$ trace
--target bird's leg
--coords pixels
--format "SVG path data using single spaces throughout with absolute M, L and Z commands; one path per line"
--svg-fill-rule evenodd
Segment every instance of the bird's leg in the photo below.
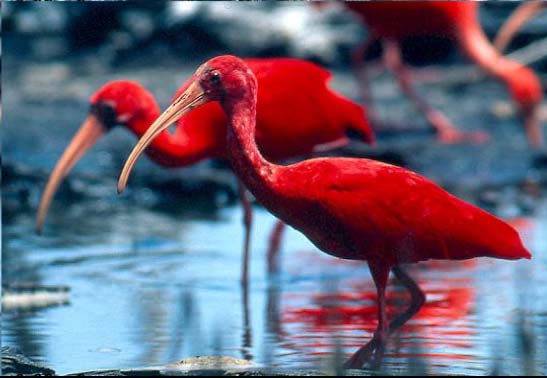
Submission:
M 344 368 L 361 369 L 367 362 L 370 368 L 377 370 L 380 366 L 389 330 L 387 319 L 386 307 L 385 290 L 389 273 L 389 267 L 382 265 L 376 265 L 369 262 L 369 267 L 377 289 L 378 313 L 378 325 L 373 337 L 369 342 L 352 355 L 348 361 L 344 364 Z
M 377 41 L 377 37 L 371 35 L 367 37 L 367 39 L 354 50 L 352 54 L 352 66 L 359 83 L 360 93 L 364 106 L 367 110 L 367 117 L 371 125 L 378 125 L 378 118 L 373 105 L 373 99 L 368 71 L 364 61 L 371 46 Z
M 411 301 L 409 307 L 401 314 L 394 319 L 389 325 L 389 332 L 390 334 L 404 324 L 418 312 L 425 302 L 426 298 L 425 295 L 414 280 L 399 266 L 394 266 L 392 271 L 397 279 L 411 294 Z
M 242 284 L 242 300 L 243 322 L 242 347 L 242 354 L 244 359 L 249 360 L 253 360 L 253 357 L 251 353 L 252 347 L 252 332 L 250 320 L 249 295 L 248 291 L 249 289 L 248 284 Z
M 531 1 L 527 2 L 522 2 L 513 12 L 501 27 L 494 39 L 493 43 L 496 49 L 501 53 L 505 50 L 515 35 L 521 27 L 543 9 L 547 4 L 543 1 Z
M 266 307 L 267 308 L 266 323 L 267 329 L 271 334 L 276 336 L 277 341 L 280 341 L 282 337 L 286 335 L 286 332 L 283 331 L 281 319 L 280 302 L 280 287 L 279 283 L 275 282 L 268 284 L 267 292 L 267 296 Z
M 241 280 L 242 290 L 243 322 L 243 340 L 242 351 L 244 359 L 252 360 L 252 356 L 249 351 L 250 351 L 252 344 L 252 336 L 250 324 L 249 295 L 249 280 L 248 276 L 250 260 L 250 237 L 252 222 L 252 206 L 246 189 L 242 182 L 238 179 L 238 190 L 243 209 L 243 220 L 245 236 L 244 237 L 244 245 Z
M 450 120 L 441 112 L 434 108 L 422 97 L 418 93 L 413 85 L 410 73 L 403 63 L 398 42 L 390 39 L 386 39 L 383 44 L 385 65 L 393 72 L 403 92 L 412 100 L 422 114 L 423 113 L 430 124 L 436 131 L 438 140 L 442 143 L 450 144 L 463 142 L 482 143 L 486 142 L 490 138 L 487 133 L 478 131 L 470 132 L 461 131 L 454 127 Z
M 238 180 L 238 189 L 240 198 L 243 208 L 243 222 L 245 231 L 243 256 L 242 267 L 241 284 L 246 287 L 248 285 L 248 281 L 250 258 L 250 243 L 252 220 L 252 206 L 250 201 L 248 197 L 246 189 L 241 181 Z
M 269 245 L 267 256 L 268 268 L 268 274 L 270 275 L 278 273 L 279 269 L 279 254 L 281 238 L 283 234 L 285 227 L 285 223 L 278 219 L 275 225 L 270 236 Z

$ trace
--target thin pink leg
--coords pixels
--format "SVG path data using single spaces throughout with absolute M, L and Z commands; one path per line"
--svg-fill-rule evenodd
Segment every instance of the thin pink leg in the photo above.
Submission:
M 252 349 L 252 337 L 251 320 L 249 302 L 249 288 L 247 283 L 242 284 L 242 300 L 243 320 L 243 324 L 242 345 L 241 349 L 242 353 L 244 359 L 249 360 L 253 360 Z
M 436 130 L 438 140 L 442 143 L 451 144 L 464 142 L 483 143 L 489 140 L 489 134 L 481 131 L 468 132 L 459 130 L 455 128 L 449 119 L 441 112 L 435 109 L 423 98 L 419 95 L 412 84 L 411 75 L 402 61 L 399 45 L 397 41 L 388 39 L 383 42 L 385 64 L 393 73 L 397 79 L 402 90 L 415 104 L 419 110 L 423 113 L 430 124 Z
M 389 333 L 391 333 L 403 325 L 418 312 L 425 302 L 426 298 L 425 295 L 414 280 L 399 266 L 394 266 L 392 271 L 397 279 L 411 294 L 411 301 L 407 309 L 401 314 L 396 317 L 389 325 Z
M 285 224 L 282 220 L 278 220 L 275 225 L 271 233 L 269 242 L 269 246 L 267 255 L 268 267 L 268 272 L 271 276 L 271 274 L 275 274 L 279 272 L 279 254 L 281 239 L 285 228 Z
M 243 208 L 243 222 L 245 231 L 243 256 L 242 267 L 241 283 L 244 287 L 248 285 L 249 266 L 250 254 L 250 240 L 251 236 L 252 216 L 252 206 L 248 197 L 246 189 L 242 183 L 238 180 L 238 189 L 240 198 Z
M 411 293 L 411 301 L 407 309 L 399 315 L 387 326 L 387 317 L 385 309 L 385 288 L 389 270 L 384 267 L 375 267 L 368 264 L 377 287 L 379 312 L 378 314 L 379 322 L 377 329 L 372 339 L 364 346 L 359 349 L 346 363 L 343 367 L 356 369 L 362 368 L 367 362 L 372 369 L 377 369 L 380 365 L 387 338 L 387 336 L 402 326 L 418 312 L 425 302 L 425 295 L 414 280 L 399 266 L 392 267 L 392 271 L 397 279 Z
M 375 265 L 369 262 L 369 267 L 377 289 L 378 313 L 378 325 L 373 337 L 369 342 L 352 355 L 348 361 L 344 364 L 344 368 L 359 369 L 363 367 L 367 362 L 372 369 L 376 369 L 380 366 L 389 330 L 387 319 L 386 307 L 385 290 L 389 273 L 389 267 L 381 265 Z

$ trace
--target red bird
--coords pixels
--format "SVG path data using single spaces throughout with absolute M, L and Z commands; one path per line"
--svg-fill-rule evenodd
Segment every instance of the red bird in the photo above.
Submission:
M 479 3 L 472 1 L 354 1 L 343 3 L 349 8 L 358 14 L 370 29 L 371 36 L 359 51 L 363 55 L 372 40 L 383 39 L 384 57 L 387 65 L 395 74 L 403 91 L 412 99 L 438 133 L 438 137 L 442 142 L 451 143 L 470 139 L 476 141 L 484 140 L 485 134 L 473 133 L 464 133 L 454 128 L 449 120 L 441 113 L 430 106 L 413 88 L 410 75 L 401 58 L 399 43 L 403 38 L 412 36 L 437 35 L 452 39 L 469 58 L 490 74 L 505 83 L 522 116 L 524 127 L 530 144 L 535 148 L 543 147 L 543 137 L 538 113 L 538 109 L 543 97 L 541 84 L 535 73 L 527 67 L 501 56 L 488 40 L 479 23 L 477 12 Z
M 261 85 L 258 103 L 257 142 L 271 160 L 277 161 L 309 154 L 318 149 L 347 143 L 346 130 L 351 129 L 361 134 L 365 142 L 374 143 L 374 137 L 361 107 L 328 88 L 327 84 L 331 76 L 329 72 L 309 62 L 296 59 L 250 59 L 245 61 L 251 67 Z M 42 227 L 46 214 L 55 192 L 63 179 L 86 151 L 106 132 L 117 124 L 124 125 L 138 137 L 142 136 L 160 113 L 159 107 L 151 94 L 138 84 L 131 81 L 117 81 L 106 84 L 91 97 L 91 109 L 90 114 L 61 157 L 49 179 L 41 201 L 36 223 L 38 232 Z M 210 103 L 180 121 L 175 133 L 161 132 L 146 151 L 152 160 L 164 167 L 185 167 L 206 158 L 226 158 L 226 116 L 218 103 Z M 251 215 L 251 206 L 242 189 L 240 191 L 245 209 L 246 232 L 242 280 L 246 281 L 247 277 Z M 272 247 L 269 252 L 269 261 L 273 261 L 283 226 L 278 224 L 272 236 Z
M 271 212 L 289 225 L 302 232 L 322 251 L 340 258 L 367 261 L 377 288 L 379 322 L 373 338 L 346 363 L 347 367 L 361 367 L 366 360 L 379 361 L 389 333 L 399 327 L 418 311 L 424 301 L 424 295 L 414 281 L 398 265 L 432 259 L 466 259 L 483 256 L 507 259 L 531 258 L 530 254 L 523 245 L 518 234 L 510 225 L 490 214 L 453 196 L 418 174 L 399 167 L 367 159 L 343 158 L 317 158 L 286 166 L 276 165 L 265 159 L 259 151 L 254 137 L 257 113 L 257 89 L 259 84 L 250 68 L 241 59 L 231 56 L 221 56 L 210 60 L 201 66 L 188 82 L 187 88 L 150 127 L 134 148 L 125 164 L 118 183 L 118 193 L 123 191 L 130 173 L 138 157 L 156 136 L 191 110 L 212 101 L 219 101 L 228 117 L 227 144 L 228 156 L 235 172 L 255 197 Z M 388 325 L 385 300 L 385 289 L 390 269 L 411 293 L 412 302 L 408 310 Z

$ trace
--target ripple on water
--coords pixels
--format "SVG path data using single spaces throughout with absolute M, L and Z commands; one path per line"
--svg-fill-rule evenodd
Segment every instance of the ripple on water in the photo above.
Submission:
M 116 209 L 117 215 L 104 220 L 98 233 L 109 230 L 104 238 L 95 235 L 92 227 L 88 228 L 89 235 L 75 246 L 59 237 L 25 238 L 33 225 L 7 224 L 4 231 L 10 235 L 4 250 L 4 277 L 13 278 L 10 268 L 15 267 L 27 277 L 44 284 L 68 285 L 71 289 L 70 305 L 32 312 L 3 314 L 2 337 L 6 345 L 16 346 L 29 356 L 56 369 L 60 373 L 106 368 L 164 365 L 186 356 L 216 354 L 246 358 L 284 368 L 314 368 L 332 365 L 333 351 L 340 347 L 344 359 L 369 340 L 376 324 L 376 293 L 366 265 L 359 262 L 337 260 L 319 252 L 300 234 L 290 229 L 285 236 L 282 260 L 283 275 L 268 284 L 265 269 L 266 240 L 275 220 L 263 210 L 257 209 L 253 239 L 252 280 L 246 319 L 239 282 L 241 251 L 241 214 L 238 208 L 221 209 L 216 220 L 181 219 L 144 209 Z M 390 373 L 423 372 L 430 374 L 484 374 L 501 371 L 512 374 L 541 373 L 545 368 L 547 321 L 545 309 L 545 257 L 538 254 L 531 263 L 483 259 L 460 262 L 429 262 L 407 268 L 427 294 L 427 302 L 419 313 L 390 339 L 383 370 Z M 403 308 L 408 298 L 392 281 L 388 289 L 388 301 L 391 314 Z M 526 233 L 526 245 L 544 245 L 543 232 Z M 65 229 L 69 239 L 87 224 Z M 128 225 L 119 222 L 134 219 L 133 234 L 127 235 Z M 537 221 L 536 228 L 544 227 L 546 221 Z M 148 232 L 135 233 L 148 227 Z

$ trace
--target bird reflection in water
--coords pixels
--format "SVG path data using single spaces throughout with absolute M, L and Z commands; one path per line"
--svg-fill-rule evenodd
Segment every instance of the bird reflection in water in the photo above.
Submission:
M 472 347 L 473 325 L 466 319 L 473 311 L 475 289 L 467 273 L 476 266 L 476 261 L 471 260 L 457 263 L 455 267 L 439 261 L 424 263 L 413 268 L 413 276 L 422 276 L 417 282 L 427 295 L 427 301 L 415 316 L 405 324 L 392 343 L 392 352 L 385 354 L 387 358 L 418 360 L 423 359 L 467 360 L 474 359 L 464 351 Z M 280 319 L 268 314 L 269 321 L 268 330 L 277 333 L 284 347 L 313 356 L 326 356 L 332 354 L 338 343 L 342 349 L 352 350 L 368 342 L 369 334 L 375 331 L 377 320 L 376 297 L 374 283 L 359 279 L 351 278 L 340 282 L 341 291 L 324 293 L 312 292 L 288 295 L 282 299 L 284 303 Z M 388 314 L 390 318 L 403 312 L 409 300 L 407 291 L 397 285 L 397 290 L 391 290 L 387 296 Z M 448 272 L 441 281 L 429 277 L 428 270 Z M 337 264 L 348 265 L 357 265 L 356 263 L 337 260 Z M 461 269 L 468 270 L 463 274 L 456 274 Z M 397 283 L 396 279 L 389 283 Z

